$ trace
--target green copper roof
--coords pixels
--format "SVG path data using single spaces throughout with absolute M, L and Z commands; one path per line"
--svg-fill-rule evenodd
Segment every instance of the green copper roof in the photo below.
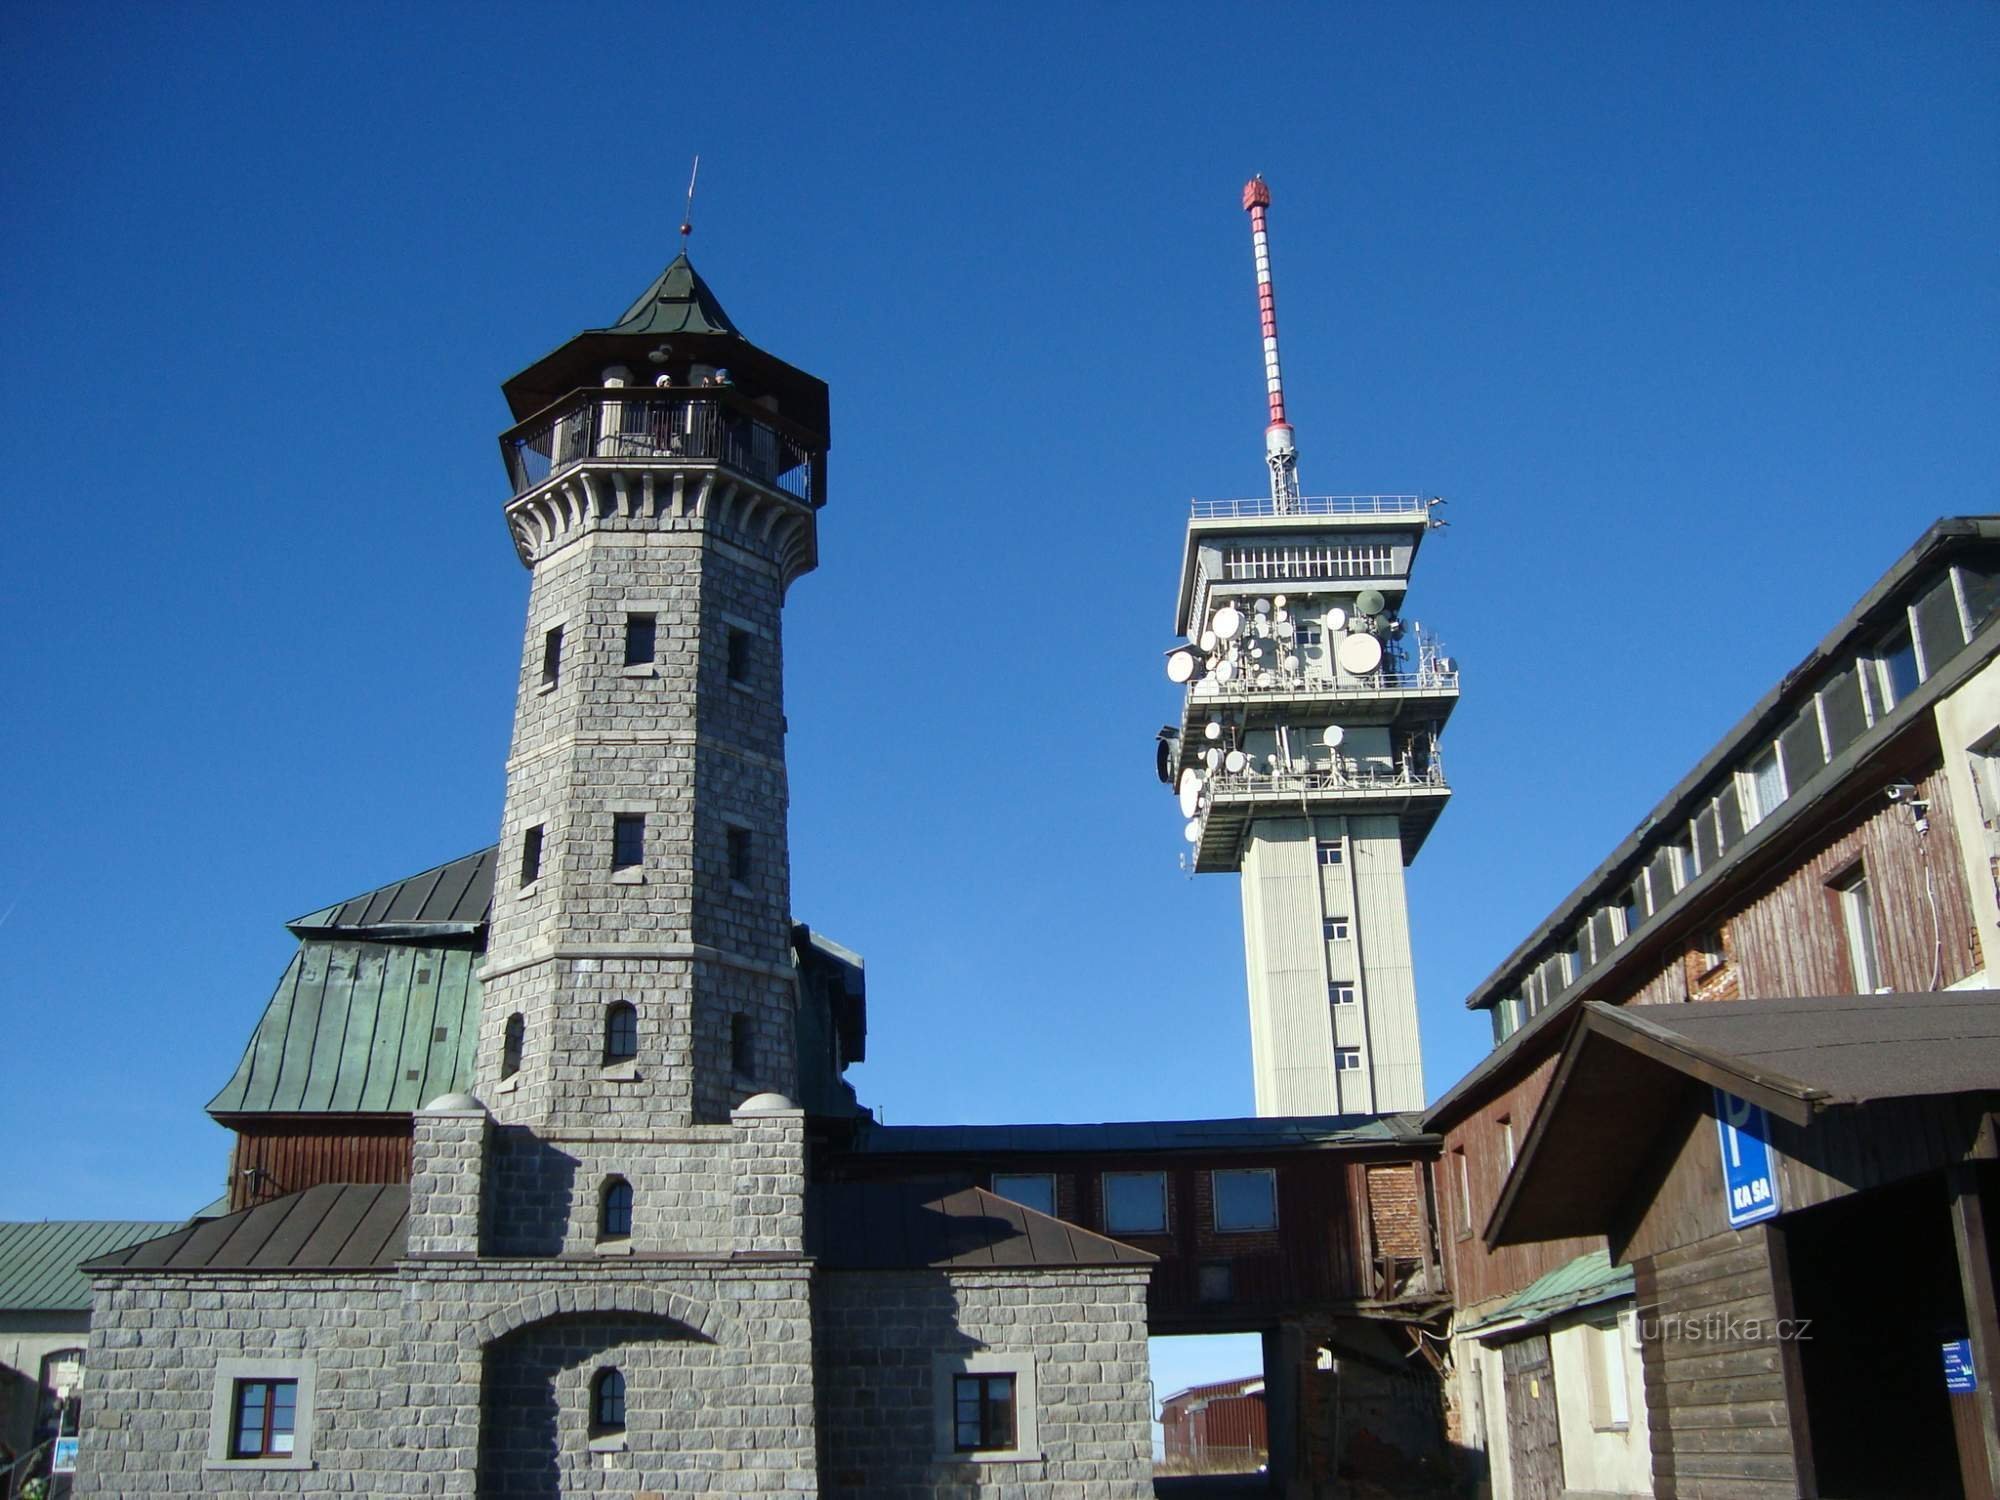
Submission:
M 683 252 L 677 256 L 613 326 L 597 331 L 618 334 L 706 334 L 742 336 Z
M 307 939 L 287 967 L 230 1082 L 207 1106 L 211 1114 L 330 1112 L 409 1112 L 438 1096 L 471 1086 L 481 993 L 473 968 L 479 955 L 471 949 L 363 941 Z
M 84 1261 L 181 1228 L 181 1224 L 137 1221 L 46 1221 L 0 1223 L 0 1311 L 87 1311 L 91 1305 L 90 1285 L 78 1267 Z
M 1612 1266 L 1607 1249 L 1598 1249 L 1575 1258 L 1541 1277 L 1479 1322 L 1477 1328 L 1518 1320 L 1536 1321 L 1572 1310 L 1633 1294 L 1634 1276 L 1630 1266 Z

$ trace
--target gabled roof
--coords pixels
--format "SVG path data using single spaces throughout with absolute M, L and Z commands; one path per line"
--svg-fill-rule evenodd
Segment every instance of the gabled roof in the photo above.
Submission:
M 216 1271 L 362 1271 L 389 1268 L 403 1256 L 406 1241 L 409 1190 L 406 1184 L 379 1185 L 325 1184 L 216 1219 L 204 1220 L 92 1260 L 82 1268 L 92 1273 Z
M 1484 1233 L 1488 1245 L 1497 1246 L 1601 1233 L 1630 1186 L 1634 1162 L 1642 1162 L 1695 1083 L 1722 1089 L 1795 1126 L 1808 1126 L 1819 1112 L 1882 1100 L 2000 1092 L 2000 990 L 1968 990 L 1923 994 L 1893 994 L 1616 1007 L 1593 1001 L 1582 1006 L 1563 1045 L 1562 1058 Z
M 1271 1117 L 1064 1124 L 912 1126 L 877 1126 L 859 1131 L 848 1149 L 858 1154 L 1031 1154 L 1077 1152 L 1101 1153 L 1212 1150 L 1232 1151 L 1406 1144 L 1424 1138 L 1416 1114 Z
M 818 1185 L 808 1189 L 808 1249 L 830 1269 L 991 1269 L 1153 1265 L 1158 1257 L 974 1187 L 953 1191 L 918 1182 L 867 1182 Z
M 207 1105 L 218 1117 L 243 1114 L 411 1112 L 434 1097 L 468 1088 L 472 1079 L 481 1002 L 476 949 L 378 942 L 308 940 L 288 964 L 230 1081 Z
M 146 1221 L 43 1221 L 0 1223 L 0 1312 L 59 1311 L 89 1311 L 92 1291 L 80 1265 L 91 1258 L 178 1229 L 177 1223 Z
M 692 333 L 742 336 L 682 251 L 612 326 L 591 332 L 646 335 Z
M 479 936 L 490 918 L 497 846 L 490 846 L 447 863 L 310 913 L 286 924 L 299 937 L 336 935 L 380 941 L 416 940 Z

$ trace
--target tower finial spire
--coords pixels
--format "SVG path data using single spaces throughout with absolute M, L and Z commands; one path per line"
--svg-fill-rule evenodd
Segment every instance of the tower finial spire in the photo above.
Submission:
M 683 242 L 682 253 L 686 254 L 687 244 L 692 232 L 692 208 L 699 168 L 699 154 L 694 155 L 683 220 L 678 228 Z
M 1266 431 L 1267 462 L 1270 468 L 1272 500 L 1277 513 L 1289 513 L 1295 509 L 1300 496 L 1293 431 L 1286 415 L 1279 356 L 1274 292 L 1271 275 L 1266 216 L 1272 194 L 1260 173 L 1244 186 L 1241 203 L 1251 216 L 1251 222 L 1270 419 Z

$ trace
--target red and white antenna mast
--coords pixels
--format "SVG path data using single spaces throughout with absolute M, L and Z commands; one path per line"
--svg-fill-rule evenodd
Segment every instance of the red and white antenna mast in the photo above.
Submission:
M 1266 430 L 1267 461 L 1271 475 L 1271 492 L 1275 510 L 1281 514 L 1297 510 L 1300 496 L 1293 429 L 1286 416 L 1279 355 L 1274 291 L 1272 282 L 1265 212 L 1272 200 L 1268 186 L 1259 173 L 1244 188 L 1241 202 L 1250 215 L 1252 232 L 1270 420 Z

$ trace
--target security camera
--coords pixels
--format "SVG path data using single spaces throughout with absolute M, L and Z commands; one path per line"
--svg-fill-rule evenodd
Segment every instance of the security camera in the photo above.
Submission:
M 1893 802 L 1899 802 L 1908 799 L 1914 799 L 1916 791 L 1914 785 L 1906 781 L 1902 781 L 1888 785 L 1886 789 L 1886 796 Z

